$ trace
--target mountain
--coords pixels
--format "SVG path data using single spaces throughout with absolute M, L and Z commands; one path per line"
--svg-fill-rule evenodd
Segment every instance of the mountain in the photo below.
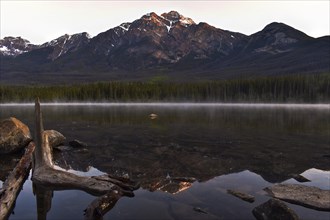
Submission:
M 278 75 L 299 74 L 322 73 L 330 73 L 330 37 L 313 38 L 300 31 L 282 23 L 273 22 L 260 31 L 249 36 L 242 50 L 234 57 L 223 61 L 216 59 L 205 67 L 211 74 L 209 75 L 211 78 L 213 71 L 221 71 L 223 78 L 240 77 Z
M 49 42 L 45 43 L 40 46 L 41 48 L 45 48 L 49 47 L 52 48 L 51 52 L 47 58 L 53 60 L 54 60 L 67 53 L 76 51 L 86 46 L 89 42 L 90 38 L 91 38 L 89 34 L 85 32 L 77 34 L 71 35 L 66 34 L 60 37 Z
M 29 41 L 20 37 L 5 37 L 4 39 L 0 39 L 0 56 L 17 56 L 23 53 L 25 53 L 38 48 L 38 46 L 36 45 L 31 44 Z
M 297 43 L 312 39 L 312 38 L 306 35 L 306 34 L 287 25 L 286 24 L 273 22 L 265 27 L 264 29 L 250 36 L 249 40 L 244 49 L 245 52 L 253 52 L 258 53 L 262 52 L 274 54 L 283 53 L 287 52 L 294 49 L 294 47 Z
M 12 82 L 18 79 L 20 75 L 41 81 L 51 75 L 61 78 L 65 81 L 95 81 L 116 79 L 143 80 L 149 79 L 159 76 L 176 80 L 203 80 L 272 75 L 303 74 L 330 72 L 329 61 L 330 57 L 329 36 L 318 38 L 313 38 L 300 31 L 282 23 L 271 23 L 260 31 L 249 36 L 239 33 L 220 29 L 203 22 L 197 24 L 190 18 L 184 16 L 175 11 L 171 11 L 160 15 L 149 13 L 132 22 L 127 22 L 103 32 L 92 38 L 86 33 L 71 35 L 64 35 L 56 39 L 41 45 L 33 45 L 21 38 L 8 37 L 0 41 L 1 77 L 1 82 Z

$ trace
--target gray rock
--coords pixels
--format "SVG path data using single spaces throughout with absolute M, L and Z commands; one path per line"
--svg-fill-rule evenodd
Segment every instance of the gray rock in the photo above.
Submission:
M 277 184 L 270 187 L 263 189 L 273 197 L 292 203 L 300 205 L 306 207 L 318 210 L 326 211 L 330 211 L 330 190 L 323 190 L 316 187 L 300 185 L 296 184 Z
M 19 151 L 26 147 L 28 143 L 32 140 L 30 132 L 28 127 L 23 123 L 17 119 L 13 117 L 11 117 L 0 122 L 0 154 L 5 154 L 14 153 Z
M 87 144 L 81 141 L 75 139 L 75 140 L 69 142 L 69 145 L 75 148 L 86 148 L 89 146 Z
M 241 192 L 234 190 L 227 190 L 227 194 L 228 193 L 243 200 L 248 202 L 253 203 L 255 200 L 254 196 Z
M 285 203 L 280 201 L 280 200 L 275 199 L 271 199 L 266 202 L 258 206 L 252 210 L 253 215 L 259 220 L 284 220 L 282 219 L 289 220 L 298 220 L 299 218 L 295 212 L 288 207 Z
M 64 143 L 66 139 L 64 135 L 59 132 L 55 130 L 46 130 L 42 132 L 49 134 L 48 135 L 48 140 L 51 147 L 54 147 L 64 144 Z

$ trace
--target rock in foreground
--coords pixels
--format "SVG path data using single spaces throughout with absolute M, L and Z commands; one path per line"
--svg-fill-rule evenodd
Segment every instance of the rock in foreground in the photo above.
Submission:
M 271 199 L 266 202 L 260 205 L 253 209 L 253 215 L 259 220 L 270 220 L 268 219 L 275 220 L 280 220 L 284 219 L 289 220 L 298 220 L 299 218 L 295 212 L 288 207 L 285 203 L 280 201 L 280 200 L 275 199 Z
M 310 208 L 318 210 L 326 211 L 330 211 L 330 190 L 323 190 L 316 187 L 307 186 L 294 184 L 277 184 L 273 186 L 265 188 L 265 191 L 269 193 L 272 196 L 279 199 L 292 203 L 304 206 Z
M 42 132 L 47 133 L 48 137 L 48 140 L 51 147 L 54 147 L 64 144 L 64 143 L 66 139 L 61 133 L 55 130 L 46 130 Z
M 19 120 L 13 117 L 11 117 L 0 122 L 0 154 L 6 154 L 13 153 L 17 152 L 21 150 L 32 140 L 29 128 L 23 123 Z

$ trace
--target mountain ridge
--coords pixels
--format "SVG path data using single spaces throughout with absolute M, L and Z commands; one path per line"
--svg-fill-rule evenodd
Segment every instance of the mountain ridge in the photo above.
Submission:
M 170 77 L 185 79 L 189 77 L 196 79 L 221 79 L 242 77 L 275 75 L 321 73 L 330 72 L 329 61 L 330 57 L 329 36 L 313 38 L 298 30 L 283 23 L 273 22 L 267 25 L 260 31 L 248 36 L 241 33 L 217 28 L 203 22 L 197 24 L 190 18 L 186 17 L 175 11 L 170 12 L 159 15 L 153 12 L 146 14 L 132 22 L 126 22 L 100 33 L 94 37 L 90 37 L 86 32 L 70 35 L 65 34 L 58 38 L 40 45 L 33 45 L 28 41 L 21 38 L 6 38 L 0 40 L 1 80 L 10 81 L 15 80 L 12 73 L 22 73 L 38 75 L 43 73 L 68 74 L 75 72 L 80 72 L 86 77 L 94 80 L 133 79 L 142 79 L 153 75 L 147 71 L 162 72 Z M 99 73 L 109 73 L 101 77 Z M 89 75 L 92 71 L 93 75 Z

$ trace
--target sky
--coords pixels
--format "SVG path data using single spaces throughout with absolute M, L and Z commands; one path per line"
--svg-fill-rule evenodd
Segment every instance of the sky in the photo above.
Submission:
M 328 0 L 297 0 L 293 1 L 277 0 L 273 1 L 269 0 L 257 0 L 251 1 L 245 0 L 241 1 L 237 0 L 217 1 L 177 1 L 173 0 L 169 1 L 139 1 L 135 0 L 131 1 L 114 1 L 106 0 L 100 1 L 76 0 L 72 1 L 58 0 L 52 0 L 48 1 L 36 0 L 32 1 L 26 0 L 0 0 L 0 38 L 2 39 L 7 36 L 22 37 L 34 44 L 41 44 L 54 39 L 65 34 L 72 34 L 84 32 L 88 32 L 92 37 L 98 34 L 125 22 L 131 22 L 150 12 L 155 12 L 160 15 L 160 14 L 174 10 L 185 16 L 193 19 L 196 23 L 204 22 L 221 29 L 238 32 L 249 35 L 261 30 L 268 24 L 275 21 L 284 23 L 304 32 L 313 37 L 319 37 L 330 34 L 330 1 Z

